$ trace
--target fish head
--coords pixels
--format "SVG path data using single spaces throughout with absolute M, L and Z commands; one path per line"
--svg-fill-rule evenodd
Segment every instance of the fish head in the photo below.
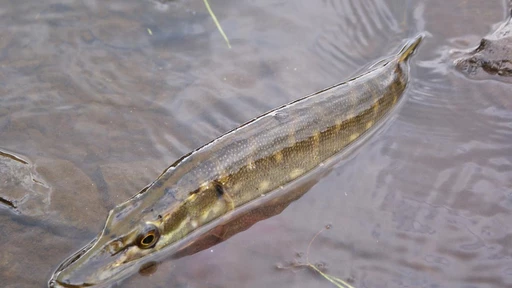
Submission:
M 174 189 L 164 189 L 155 184 L 148 189 L 152 191 L 143 191 L 124 203 L 117 206 L 111 210 L 101 233 L 89 244 L 71 256 L 61 264 L 52 277 L 49 286 L 53 288 L 62 287 L 87 287 L 106 284 L 121 280 L 142 268 L 147 262 L 151 262 L 158 252 L 162 252 L 172 244 L 182 239 L 192 231 L 204 224 L 232 209 L 222 196 L 223 192 L 219 184 L 214 183 L 191 189 L 194 191 L 183 194 L 189 195 L 183 199 L 177 200 Z
M 135 269 L 139 269 L 144 264 L 141 260 L 146 256 L 162 248 L 161 238 L 163 225 L 162 217 L 158 215 L 154 216 L 150 207 L 144 207 L 144 202 L 136 197 L 112 209 L 109 214 L 102 232 L 90 243 L 63 262 L 54 274 L 49 283 L 49 287 L 88 287 L 112 282 L 120 279 L 132 273 Z

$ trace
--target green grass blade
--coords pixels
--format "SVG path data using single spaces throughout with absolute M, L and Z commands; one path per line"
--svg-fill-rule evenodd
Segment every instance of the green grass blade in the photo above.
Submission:
M 311 264 L 308 265 L 308 266 L 317 272 L 326 279 L 335 285 L 340 288 L 355 288 L 344 281 L 338 278 L 324 273 L 318 269 L 315 265 Z
M 223 37 L 227 44 L 230 49 L 231 49 L 231 46 L 228 38 L 224 32 L 221 26 L 211 8 L 208 2 L 208 0 L 204 0 L 205 5 L 211 17 L 215 23 L 217 27 L 217 28 Z

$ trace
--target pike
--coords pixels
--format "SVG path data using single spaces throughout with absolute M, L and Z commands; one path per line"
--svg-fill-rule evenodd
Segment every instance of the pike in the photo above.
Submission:
M 268 112 L 248 122 L 184 156 L 169 167 L 153 182 L 127 201 L 115 207 L 109 214 L 102 232 L 89 244 L 63 262 L 56 270 L 49 282 L 49 287 L 86 287 L 105 284 L 120 280 L 153 255 L 178 242 L 208 223 L 239 210 L 264 195 L 271 194 L 280 187 L 301 177 L 342 151 L 350 144 L 363 136 L 388 117 L 389 112 L 397 105 L 408 83 L 409 73 L 408 60 L 424 37 L 420 34 L 407 43 L 400 52 L 362 75 L 320 91 Z M 217 237 L 226 240 L 230 235 L 220 233 Z

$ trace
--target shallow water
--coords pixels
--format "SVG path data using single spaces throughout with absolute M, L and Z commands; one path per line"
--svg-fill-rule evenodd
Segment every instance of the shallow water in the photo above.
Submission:
M 404 104 L 387 126 L 281 214 L 266 220 L 212 248 L 179 260 L 163 262 L 151 276 L 135 275 L 122 283 L 124 287 L 334 287 L 326 280 L 308 269 L 276 269 L 294 260 L 303 261 L 310 239 L 327 224 L 333 225 L 312 243 L 308 260 L 324 265 L 326 272 L 351 282 L 354 287 L 506 287 L 512 285 L 512 95 L 509 85 L 498 80 L 473 81 L 458 74 L 452 66 L 452 50 L 472 48 L 506 16 L 505 1 L 329 1 L 209 1 L 233 46 L 228 49 L 201 1 L 40 1 L 30 3 L 23 1 L 5 1 L 0 4 L 0 146 L 0 196 L 14 203 L 16 210 L 0 202 L 0 282 L 3 287 L 43 287 L 58 263 L 90 241 L 101 229 L 108 211 L 156 178 L 163 169 L 188 152 L 268 110 L 356 75 L 374 62 L 395 52 L 404 39 L 424 30 L 429 34 L 412 61 L 412 78 Z M 3 155 L 16 155 L 22 162 Z

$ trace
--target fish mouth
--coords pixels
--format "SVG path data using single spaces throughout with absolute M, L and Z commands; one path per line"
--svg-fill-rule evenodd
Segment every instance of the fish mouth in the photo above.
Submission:
M 69 288 L 92 287 L 110 287 L 128 277 L 140 268 L 139 261 L 135 261 L 135 263 L 127 263 L 114 268 L 104 267 L 96 267 L 92 266 L 78 267 L 71 266 L 70 268 L 54 273 L 48 283 L 48 288 Z M 90 272 L 91 267 L 96 268 Z
M 68 288 L 91 287 L 109 287 L 111 285 L 127 276 L 133 267 L 133 265 L 123 265 L 114 269 L 105 268 L 104 270 L 94 270 L 91 274 L 88 265 L 84 268 L 71 266 L 70 268 L 55 272 L 48 282 L 48 288 Z
M 50 280 L 49 285 L 50 288 L 75 288 L 86 287 L 90 287 L 95 286 L 95 284 L 85 283 L 74 285 L 76 284 L 69 284 L 61 282 L 58 280 Z
M 126 265 L 136 263 L 126 263 L 114 266 L 105 263 L 114 263 L 117 257 L 110 261 L 104 261 L 103 255 L 97 253 L 96 246 L 98 239 L 97 237 L 88 244 L 62 262 L 55 271 L 48 282 L 48 288 L 68 288 L 91 287 L 101 287 L 108 286 L 114 282 L 122 278 L 130 272 L 130 269 L 137 265 Z
M 95 284 L 88 283 L 72 284 L 68 281 L 61 281 L 60 278 L 61 273 L 63 272 L 73 264 L 76 262 L 92 248 L 97 241 L 98 238 L 95 238 L 81 249 L 75 253 L 70 256 L 61 263 L 54 272 L 48 283 L 48 288 L 66 288 L 89 287 Z
M 98 238 L 94 238 L 91 242 L 86 245 L 81 249 L 70 256 L 59 265 L 54 273 L 54 275 L 60 273 L 74 263 L 90 250 L 94 245 L 97 242 Z

